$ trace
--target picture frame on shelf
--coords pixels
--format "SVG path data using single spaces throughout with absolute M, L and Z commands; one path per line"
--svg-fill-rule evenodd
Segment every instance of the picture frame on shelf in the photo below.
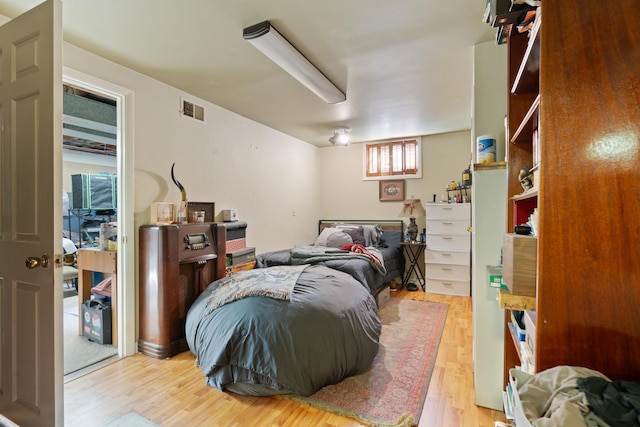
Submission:
M 214 222 L 215 214 L 215 202 L 193 202 L 187 201 L 187 219 L 189 223 L 194 222 L 192 213 L 195 211 L 204 211 L 204 222 Z
M 385 202 L 388 201 L 403 201 L 405 198 L 405 180 L 380 180 L 379 183 L 379 201 Z
M 158 225 L 166 224 L 170 224 L 174 222 L 176 213 L 175 205 L 173 203 L 165 202 L 153 202 L 150 207 L 150 223 Z

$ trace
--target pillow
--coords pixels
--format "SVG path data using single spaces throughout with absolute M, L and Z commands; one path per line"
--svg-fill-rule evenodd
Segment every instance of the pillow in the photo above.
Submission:
M 346 233 L 343 230 L 335 228 L 325 228 L 318 237 L 315 242 L 315 246 L 334 247 L 340 247 L 346 244 L 354 243 L 353 242 L 352 238 Z
M 339 232 L 333 233 L 327 238 L 326 247 L 340 248 L 345 245 L 354 243 L 351 236 L 345 232 L 341 231 Z
M 337 223 L 332 226 L 343 231 L 355 229 L 362 228 L 365 239 L 365 246 L 370 247 L 379 247 L 381 243 L 381 238 L 383 231 L 381 227 L 377 224 L 371 225 L 361 225 L 341 223 Z
M 400 248 L 400 242 L 401 242 L 403 238 L 403 233 L 400 231 L 393 231 L 385 230 L 382 235 L 380 241 L 380 246 L 385 247 Z
M 358 227 L 356 228 L 346 228 L 342 231 L 350 236 L 351 236 L 352 240 L 354 244 L 359 244 L 364 246 L 368 246 L 366 244 L 366 239 L 364 235 L 364 231 L 362 227 Z
M 375 225 L 365 225 L 363 226 L 365 237 L 368 243 L 367 246 L 379 247 L 381 244 L 381 239 L 383 231 L 381 227 L 377 224 Z

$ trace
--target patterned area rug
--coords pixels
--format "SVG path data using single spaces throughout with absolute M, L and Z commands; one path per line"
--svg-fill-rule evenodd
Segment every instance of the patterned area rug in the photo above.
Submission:
M 326 411 L 355 419 L 370 426 L 408 426 L 417 425 L 427 393 L 449 305 L 439 303 L 391 298 L 384 308 L 379 312 L 383 325 L 380 341 L 380 348 L 371 369 L 366 373 L 348 378 L 337 384 L 325 387 L 308 398 L 292 395 L 282 396 Z

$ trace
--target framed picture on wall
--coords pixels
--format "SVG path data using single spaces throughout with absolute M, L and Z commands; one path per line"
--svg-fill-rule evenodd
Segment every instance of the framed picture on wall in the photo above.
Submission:
M 405 180 L 380 180 L 379 183 L 379 201 L 403 201 L 405 197 Z

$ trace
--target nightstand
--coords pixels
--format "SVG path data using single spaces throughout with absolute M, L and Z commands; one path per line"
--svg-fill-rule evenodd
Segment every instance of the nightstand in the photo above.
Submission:
M 401 242 L 400 244 L 405 257 L 409 262 L 408 268 L 405 268 L 405 272 L 402 279 L 402 288 L 409 284 L 412 274 L 415 273 L 417 279 L 423 291 L 425 291 L 425 278 L 420 266 L 420 257 L 426 247 L 426 243 L 414 242 Z

